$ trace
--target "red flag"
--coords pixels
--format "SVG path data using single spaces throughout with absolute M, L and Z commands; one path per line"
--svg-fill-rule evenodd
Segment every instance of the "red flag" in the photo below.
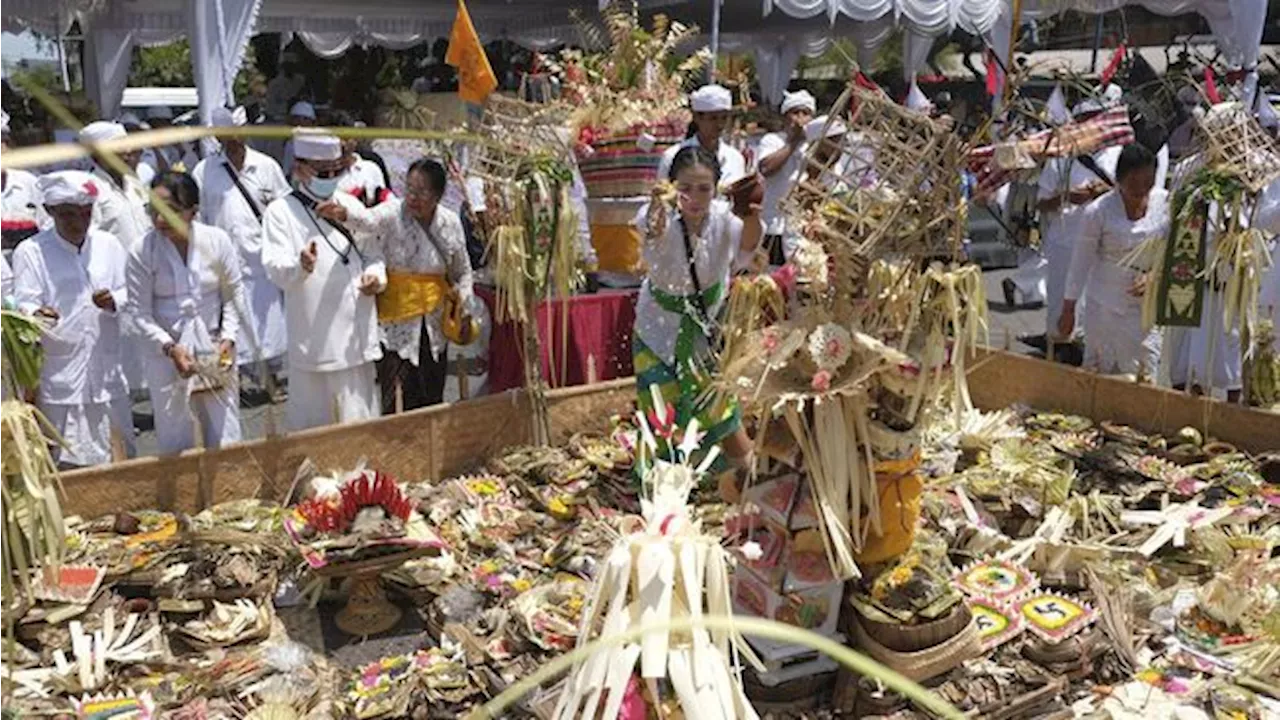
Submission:
M 986 91 L 988 96 L 994 97 L 999 93 L 1002 82 L 1000 75 L 1001 71 L 994 54 L 991 50 L 988 50 L 986 56 Z
M 1126 44 L 1122 41 L 1117 47 L 1107 65 L 1101 72 L 1099 78 L 1100 84 L 1104 86 L 1109 83 L 1119 70 L 1126 53 Z
M 1217 88 L 1216 83 L 1215 76 L 1211 67 L 1206 66 L 1204 70 L 1204 83 L 1205 95 L 1211 104 L 1217 104 L 1221 102 L 1221 96 Z

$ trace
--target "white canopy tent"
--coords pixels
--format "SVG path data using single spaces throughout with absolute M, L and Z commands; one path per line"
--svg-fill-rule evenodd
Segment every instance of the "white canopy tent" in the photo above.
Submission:
M 86 39 L 86 90 L 105 118 L 118 114 L 134 47 L 160 45 L 188 36 L 192 46 L 193 73 L 200 96 L 200 116 L 207 121 L 213 108 L 234 102 L 231 89 L 251 35 L 263 32 L 294 33 L 320 57 L 336 57 L 354 46 L 374 44 L 401 50 L 450 33 L 456 10 L 456 3 L 415 0 L 382 0 L 363 4 L 345 0 L 54 0 L 7 0 L 4 6 L 4 29 L 16 31 L 29 28 L 49 35 L 64 31 L 78 18 Z M 505 38 L 534 49 L 559 45 L 577 38 L 569 11 L 595 12 L 592 0 L 563 1 L 549 0 L 471 0 L 467 5 L 482 39 Z

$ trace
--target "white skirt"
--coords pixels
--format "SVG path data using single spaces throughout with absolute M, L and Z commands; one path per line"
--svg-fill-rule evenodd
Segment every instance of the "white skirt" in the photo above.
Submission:
M 1226 329 L 1223 323 L 1224 294 L 1207 287 L 1203 301 L 1200 327 L 1190 329 L 1189 353 L 1187 359 L 1187 381 L 1189 386 L 1199 385 L 1207 393 L 1210 389 L 1239 390 L 1243 387 L 1242 368 L 1242 351 L 1239 332 L 1236 328 Z
M 1072 242 L 1061 242 L 1044 245 L 1045 271 L 1045 289 L 1046 333 L 1056 337 L 1059 318 L 1064 300 L 1067 280 L 1071 265 L 1074 246 Z M 1088 321 L 1086 311 L 1086 293 L 1082 293 L 1076 304 L 1074 337 L 1078 337 L 1085 333 Z
M 65 443 L 65 448 L 55 446 L 52 452 L 55 462 L 82 467 L 111 463 L 113 458 L 112 451 L 113 430 L 121 439 L 127 457 L 133 457 L 136 452 L 131 403 L 127 396 L 122 396 L 107 403 L 76 405 L 40 403 L 39 408 Z
M 286 424 L 291 431 L 380 417 L 381 401 L 376 382 L 375 363 L 367 362 L 349 369 L 324 372 L 314 372 L 290 368 L 288 398 L 286 402 Z
M 235 373 L 229 373 L 231 384 L 218 390 L 188 394 L 189 381 L 179 377 L 171 361 L 167 358 L 156 355 L 148 359 L 148 377 L 155 421 L 157 450 L 160 455 L 176 454 L 195 447 L 195 423 L 198 418 L 201 431 L 202 447 L 212 449 L 239 442 L 242 438 L 239 408 L 239 394 L 238 379 Z

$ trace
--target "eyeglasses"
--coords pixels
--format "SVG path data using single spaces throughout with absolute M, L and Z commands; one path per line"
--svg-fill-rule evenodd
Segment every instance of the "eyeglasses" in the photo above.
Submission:
M 321 170 L 313 170 L 313 175 L 318 178 L 323 179 L 330 179 L 338 177 L 344 173 L 344 169 Z

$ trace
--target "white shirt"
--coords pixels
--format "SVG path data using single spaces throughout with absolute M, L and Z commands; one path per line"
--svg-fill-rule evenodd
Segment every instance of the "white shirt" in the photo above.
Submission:
M 220 228 L 228 234 L 241 255 L 243 271 L 251 276 L 260 272 L 262 243 L 262 224 L 232 178 L 231 173 L 236 171 L 223 152 L 202 160 L 196 167 L 193 176 L 200 188 L 199 218 L 203 223 Z M 239 178 L 260 212 L 277 199 L 288 194 L 292 191 L 279 165 L 270 156 L 250 148 L 246 148 L 243 167 L 238 171 Z
M 40 194 L 37 187 L 37 177 L 32 173 L 20 170 L 3 170 L 2 213 L 3 226 L 5 230 L 34 228 L 45 229 L 51 226 L 51 221 L 44 211 Z
M 354 164 L 340 177 L 337 190 L 360 198 L 367 204 L 372 203 L 376 204 L 381 190 L 386 187 L 381 170 L 377 164 L 359 157 Z
M 41 307 L 52 307 L 59 315 L 56 325 L 43 340 L 44 360 L 39 391 L 42 403 L 75 405 L 105 403 L 126 394 L 126 385 L 121 363 L 121 337 L 118 311 L 124 309 L 128 300 L 126 284 L 127 251 L 114 236 L 92 228 L 79 248 L 60 237 L 55 229 L 42 232 L 20 245 L 14 253 L 15 297 L 20 312 L 32 314 Z M 110 290 L 118 312 L 100 309 L 92 302 L 92 294 L 101 289 Z
M 354 247 L 342 234 L 291 195 L 273 201 L 264 212 L 262 261 L 268 277 L 284 291 L 288 342 L 288 361 L 291 368 L 312 372 L 345 370 L 381 358 L 375 300 L 357 289 L 363 273 L 368 272 L 378 278 L 380 287 L 386 287 L 385 262 L 376 242 Z M 300 252 L 312 243 L 316 244 L 317 260 L 311 274 L 301 269 Z M 336 192 L 332 199 L 344 206 L 350 215 L 362 209 L 355 198 Z
M 4 263 L 0 267 L 0 297 L 0 301 L 7 306 L 9 299 L 14 295 L 14 281 L 12 272 L 8 259 L 0 256 L 0 262 Z
M 463 228 L 458 214 L 438 205 L 428 230 L 409 214 L 401 199 L 393 198 L 373 208 L 349 214 L 349 227 L 358 232 L 373 235 L 382 251 L 388 270 L 424 274 L 442 274 L 457 290 L 464 307 L 473 295 L 473 279 Z M 447 343 L 441 324 L 441 307 L 424 318 L 381 325 L 381 336 L 388 349 L 416 366 L 419 362 L 422 326 L 426 325 L 433 357 L 439 358 Z
M 802 143 L 792 151 L 789 158 L 775 173 L 764 178 L 765 187 L 762 216 L 765 226 L 765 233 L 769 235 L 782 235 L 785 231 L 785 219 L 779 206 L 781 201 L 799 179 L 805 164 L 806 143 Z M 787 133 L 775 132 L 764 135 L 759 142 L 758 157 L 763 160 L 788 146 Z
M 1128 219 L 1119 191 L 1110 191 L 1085 207 L 1080 219 L 1078 238 L 1066 286 L 1065 299 L 1078 300 L 1088 288 L 1088 303 L 1100 302 L 1111 311 L 1122 312 L 1127 308 L 1140 307 L 1142 299 L 1128 294 L 1134 278 L 1143 268 L 1125 267 L 1121 261 L 1140 244 L 1151 237 L 1166 233 L 1169 226 L 1168 192 L 1154 187 L 1149 196 L 1146 216 L 1136 221 Z
M 642 341 L 667 364 L 674 362 L 675 347 L 680 324 L 680 316 L 659 306 L 652 293 L 655 289 L 670 295 L 689 297 L 695 292 L 678 215 L 669 218 L 664 236 L 646 240 L 642 252 L 648 271 L 637 300 L 636 317 L 636 332 Z M 715 318 L 727 297 L 731 272 L 741 244 L 743 222 L 723 205 L 714 202 L 701 234 L 694 236 L 691 229 L 690 243 L 702 291 L 706 292 L 719 283 L 726 284 L 718 302 L 707 309 L 711 317 Z
M 94 227 L 112 235 L 128 250 L 136 246 L 151 227 L 151 222 L 147 215 L 145 194 L 139 196 L 139 187 L 128 177 L 123 188 L 117 184 L 106 171 L 96 165 L 92 173 L 96 179 L 99 193 L 94 206 Z
M 159 353 L 167 343 L 179 343 L 186 324 L 194 318 L 200 318 L 213 341 L 237 340 L 241 313 L 246 312 L 239 255 L 227 234 L 220 229 L 194 221 L 186 258 L 182 258 L 173 243 L 154 229 L 145 236 L 140 246 L 131 254 L 127 270 L 129 311 L 143 339 Z
M 1046 200 L 1063 194 L 1075 188 L 1081 188 L 1099 180 L 1098 176 L 1086 168 L 1073 158 L 1060 158 L 1048 161 L 1041 173 L 1037 200 Z M 1065 201 L 1059 210 L 1042 213 L 1043 240 L 1046 245 L 1071 244 L 1076 238 L 1076 224 L 1084 209 L 1084 205 L 1074 205 Z M 1121 151 L 1121 147 L 1112 147 L 1101 150 L 1093 156 L 1098 166 L 1109 176 L 1114 178 L 1116 165 Z
M 735 148 L 727 144 L 721 138 L 717 151 L 717 156 L 720 166 L 720 173 L 719 186 L 723 188 L 729 185 L 746 175 L 746 164 L 744 156 Z M 681 149 L 698 145 L 699 141 L 695 135 L 676 145 L 669 147 L 664 153 L 660 161 L 657 172 L 658 181 L 668 180 L 672 163 L 675 157 Z

